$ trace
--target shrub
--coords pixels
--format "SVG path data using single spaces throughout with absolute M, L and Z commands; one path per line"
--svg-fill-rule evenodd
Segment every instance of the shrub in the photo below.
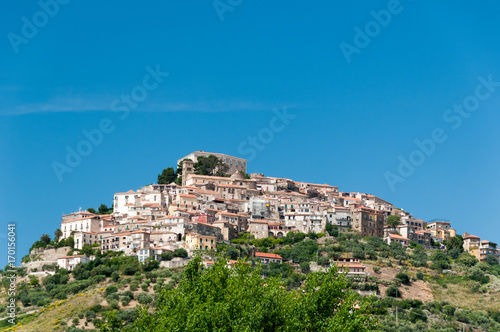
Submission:
M 417 279 L 422 280 L 423 280 L 424 276 L 424 274 L 420 271 L 418 271 L 416 275 Z
M 469 323 L 469 315 L 471 312 L 470 310 L 464 309 L 457 309 L 454 314 L 455 318 L 459 321 L 465 323 Z
M 126 296 L 122 298 L 121 303 L 122 301 L 122 306 L 126 306 L 131 302 L 131 298 L 127 296 Z
M 456 261 L 457 263 L 465 266 L 466 267 L 471 267 L 477 264 L 478 261 L 477 260 L 474 256 L 467 252 L 462 252 Z
M 139 283 L 135 281 L 133 281 L 130 285 L 130 290 L 135 291 L 138 289 L 139 285 Z
M 119 309 L 119 303 L 117 299 L 115 299 L 109 302 L 111 308 L 117 310 Z
M 117 293 L 114 293 L 110 294 L 110 295 L 106 297 L 106 301 L 110 304 L 111 304 L 111 302 L 119 299 L 119 295 Z
M 431 268 L 436 270 L 449 269 L 450 267 L 449 258 L 447 255 L 440 251 L 436 251 L 431 258 L 432 263 Z
M 142 304 L 148 304 L 152 302 L 152 298 L 146 293 L 139 293 L 137 297 L 138 302 Z
M 427 266 L 427 258 L 428 258 L 426 253 L 425 250 L 419 248 L 415 248 L 410 258 L 410 264 L 416 267 L 422 267 Z
M 397 297 L 401 297 L 401 292 L 400 294 L 398 287 L 396 285 L 392 285 L 387 288 L 386 293 L 387 296 L 396 298 Z
M 127 297 L 131 298 L 132 300 L 134 297 L 134 295 L 132 291 L 128 290 L 123 292 L 122 291 L 121 295 Z
M 115 282 L 118 282 L 120 279 L 120 275 L 118 271 L 114 271 L 111 275 L 111 279 Z
M 414 323 L 418 321 L 419 320 L 423 322 L 425 322 L 427 321 L 427 317 L 425 313 L 421 310 L 416 308 L 412 308 L 409 313 L 409 320 Z
M 450 305 L 445 305 L 443 308 L 443 313 L 450 317 L 454 315 L 456 308 L 454 306 Z
M 482 270 L 476 265 L 476 266 L 471 269 L 469 275 L 469 279 L 476 281 L 477 281 L 484 284 L 489 282 L 489 277 L 485 275 L 484 271 Z
M 108 286 L 105 291 L 106 295 L 107 296 L 111 294 L 119 292 L 118 291 L 118 287 L 114 285 L 110 285 L 112 286 Z
M 89 310 L 85 312 L 85 316 L 87 321 L 91 321 L 92 319 L 96 318 L 96 313 L 93 311 Z
M 401 272 L 400 272 L 396 274 L 395 278 L 396 278 L 402 281 L 400 282 L 407 285 L 411 284 L 410 283 L 410 279 L 407 273 Z
M 307 238 L 308 237 L 313 240 L 316 240 L 318 237 L 319 236 L 315 233 L 311 231 L 307 234 Z
M 309 262 L 302 262 L 301 264 L 300 262 L 300 267 L 302 272 L 306 274 L 310 272 L 310 267 Z
M 79 323 L 79 319 L 78 318 L 74 318 L 72 321 L 73 325 L 78 325 Z M 82 315 L 83 317 L 83 314 Z
M 354 248 L 352 253 L 354 258 L 360 259 L 364 259 L 365 257 L 365 253 L 362 248 L 357 247 L 355 248 Z
M 60 300 L 67 299 L 67 295 L 66 292 L 60 292 L 56 294 L 54 298 L 58 300 Z
M 373 269 L 375 273 L 378 273 L 380 271 L 380 267 L 376 266 L 374 266 Z
M 178 248 L 180 249 L 175 249 L 173 253 L 174 257 L 179 257 L 184 258 L 188 256 L 188 254 L 186 250 L 182 248 Z

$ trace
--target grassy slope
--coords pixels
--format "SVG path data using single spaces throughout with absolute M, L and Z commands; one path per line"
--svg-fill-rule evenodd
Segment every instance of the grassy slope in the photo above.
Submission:
M 34 320 L 24 325 L 18 325 L 14 328 L 1 330 L 4 331 L 64 331 L 64 326 L 59 325 L 61 321 L 64 321 L 70 325 L 73 318 L 78 317 L 78 313 L 82 312 L 94 305 L 101 303 L 103 299 L 103 294 L 104 288 L 94 288 L 82 293 L 70 297 L 66 300 L 56 301 L 46 307 L 41 309 Z M 82 319 L 77 327 L 82 327 L 84 319 Z M 87 328 L 93 328 L 92 323 L 89 323 Z

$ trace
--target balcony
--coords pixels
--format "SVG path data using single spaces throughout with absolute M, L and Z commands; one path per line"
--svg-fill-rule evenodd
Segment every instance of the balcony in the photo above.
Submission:
M 498 251 L 498 248 L 493 247 L 489 247 L 489 246 L 487 247 L 481 247 L 478 249 L 483 250 L 489 250 Z

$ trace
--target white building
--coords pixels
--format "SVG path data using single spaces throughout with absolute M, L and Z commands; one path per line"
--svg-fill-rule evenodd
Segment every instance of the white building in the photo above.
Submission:
M 81 231 L 74 233 L 74 248 L 78 249 L 82 249 L 84 245 L 92 245 L 96 243 L 100 243 L 100 241 L 96 232 L 88 232 Z
M 73 270 L 76 265 L 80 263 L 85 263 L 90 261 L 92 259 L 85 255 L 76 255 L 74 256 L 64 256 L 57 259 L 57 263 L 59 267 L 70 271 Z
M 64 221 L 60 224 L 60 228 L 63 233 L 63 235 L 61 239 L 65 239 L 71 236 L 72 233 L 80 232 L 84 231 L 85 232 L 94 232 L 96 233 L 100 231 L 101 226 L 101 220 L 99 216 L 93 215 L 88 217 L 68 219 Z

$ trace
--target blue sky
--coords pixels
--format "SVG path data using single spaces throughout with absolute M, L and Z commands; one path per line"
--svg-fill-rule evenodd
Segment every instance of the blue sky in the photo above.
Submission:
M 5 1 L 0 4 L 0 156 L 1 247 L 6 248 L 6 223 L 17 223 L 18 261 L 44 232 L 53 235 L 63 213 L 111 203 L 113 193 L 136 188 L 156 181 L 157 174 L 187 153 L 200 149 L 248 158 L 251 136 L 266 141 L 248 165 L 248 171 L 340 186 L 340 190 L 373 193 L 424 220 L 449 218 L 459 233 L 468 232 L 493 241 L 500 241 L 497 209 L 500 196 L 498 169 L 500 87 L 480 88 L 483 94 L 489 92 L 461 122 L 457 130 L 444 118 L 450 108 L 474 97 L 481 78 L 500 81 L 498 32 L 500 24 L 496 16 L 500 5 L 495 1 L 471 2 L 391 1 L 311 2 L 218 1 L 219 13 L 211 0 L 192 3 L 181 1 L 121 1 L 119 5 L 94 1 L 60 1 L 56 10 L 52 2 L 52 17 L 42 13 L 39 3 Z M 447 138 L 428 155 L 419 152 L 415 140 L 428 140 L 437 128 Z M 285 109 L 292 118 L 269 138 L 272 118 Z M 399 156 L 407 159 L 421 157 L 410 174 L 398 174 Z M 68 149 L 92 149 L 71 167 L 65 162 Z M 106 131 L 96 145 L 91 145 L 83 132 L 99 129 L 103 124 Z M 138 102 L 124 114 L 122 98 L 134 93 Z M 346 57 L 340 46 L 348 44 L 358 50 Z M 400 177 L 405 182 L 387 183 L 387 172 Z M 72 170 L 56 176 L 55 162 Z M 163 73 L 156 82 L 149 72 L 157 70 Z M 386 22 L 375 23 L 372 10 Z M 7 262 L 6 253 L 0 256 L 1 267 Z M 355 27 L 370 35 L 358 37 Z

